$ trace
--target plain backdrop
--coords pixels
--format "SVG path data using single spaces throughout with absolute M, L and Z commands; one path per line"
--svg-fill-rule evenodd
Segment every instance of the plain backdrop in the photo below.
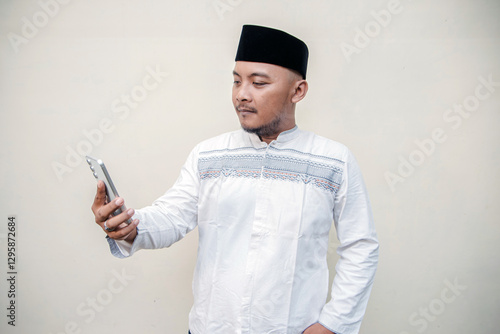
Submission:
M 306 1 L 222 0 L 190 1 L 0 0 L 0 132 L 1 144 L 0 221 L 0 333 L 151 333 L 186 333 L 192 299 L 191 284 L 197 249 L 197 229 L 168 249 L 140 252 L 125 261 L 112 257 L 103 232 L 94 222 L 90 208 L 95 192 L 95 181 L 81 155 L 89 154 L 103 159 L 128 207 L 139 208 L 149 204 L 171 187 L 191 149 L 202 140 L 240 127 L 231 102 L 232 68 L 242 24 L 260 24 L 284 30 L 304 40 L 309 45 L 308 95 L 297 107 L 297 124 L 302 128 L 343 143 L 353 151 L 361 167 L 370 195 L 381 246 L 379 267 L 361 333 L 402 334 L 498 333 L 500 305 L 499 179 L 500 71 L 500 2 L 496 0 Z M 9 215 L 16 215 L 16 327 L 8 325 L 7 224 Z M 329 256 L 332 281 L 338 241 L 332 229 Z

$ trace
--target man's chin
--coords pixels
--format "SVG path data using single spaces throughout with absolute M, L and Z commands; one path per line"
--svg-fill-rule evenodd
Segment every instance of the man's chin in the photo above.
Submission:
M 250 126 L 244 122 L 240 122 L 242 129 L 247 132 L 256 134 L 260 137 L 266 137 L 275 135 L 280 133 L 279 132 L 281 122 L 281 118 L 278 117 L 266 124 L 261 124 L 257 126 Z
M 269 128 L 269 127 L 265 125 L 260 127 L 251 127 L 243 126 L 242 124 L 242 129 L 248 133 L 250 133 L 255 134 L 261 138 L 263 137 L 267 137 L 275 135 L 277 131 L 273 128 Z
M 240 122 L 241 128 L 245 131 L 251 133 L 256 133 L 260 131 L 265 125 L 260 125 L 251 124 L 254 122 L 249 122 L 249 120 L 247 119 L 241 119 Z
M 241 125 L 242 129 L 247 132 L 250 133 L 257 133 L 261 130 L 260 129 L 259 127 L 255 128 L 256 127 L 250 127 L 243 125 Z

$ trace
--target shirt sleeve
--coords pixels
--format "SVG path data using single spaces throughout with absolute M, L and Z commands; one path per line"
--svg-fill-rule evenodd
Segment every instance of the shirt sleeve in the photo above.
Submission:
M 197 226 L 198 199 L 199 189 L 199 176 L 197 162 L 197 149 L 195 148 L 190 154 L 186 162 L 182 168 L 180 175 L 172 188 L 168 190 L 165 194 L 153 202 L 151 206 L 137 210 L 132 219 L 139 219 L 139 224 L 137 227 L 137 235 L 132 244 L 125 241 L 116 241 L 107 237 L 111 252 L 115 256 L 121 258 L 130 256 L 140 249 L 155 249 L 168 247 L 174 243 L 180 240 L 189 232 Z
M 336 275 L 333 282 L 331 299 L 324 307 L 320 315 L 319 323 L 337 334 L 353 334 L 358 333 L 364 316 L 373 283 L 378 261 L 378 253 L 379 245 L 375 229 L 371 207 L 366 188 L 360 171 L 356 161 L 352 154 L 347 150 L 345 173 L 340 187 L 335 199 L 334 214 L 335 227 L 340 244 L 337 251 L 340 257 L 336 265 Z

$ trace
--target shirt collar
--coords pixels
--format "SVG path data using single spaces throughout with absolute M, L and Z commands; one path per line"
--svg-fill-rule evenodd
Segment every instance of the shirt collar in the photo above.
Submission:
M 279 134 L 278 138 L 275 140 L 279 143 L 284 143 L 292 140 L 298 137 L 300 132 L 297 125 L 295 125 L 294 128 L 291 129 L 283 132 Z
M 295 125 L 292 129 L 284 131 L 280 133 L 275 141 L 277 143 L 285 143 L 290 141 L 298 137 L 300 133 L 300 131 L 297 125 Z M 260 139 L 256 134 L 245 132 L 249 137 L 252 143 L 257 147 L 260 147 L 258 146 L 264 147 L 268 145 L 264 142 L 260 140 Z

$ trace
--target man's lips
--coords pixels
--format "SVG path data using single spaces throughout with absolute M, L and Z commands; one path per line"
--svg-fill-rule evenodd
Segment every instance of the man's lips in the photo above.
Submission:
M 253 108 L 248 108 L 237 106 L 236 109 L 238 112 L 242 112 L 257 113 L 257 110 Z

